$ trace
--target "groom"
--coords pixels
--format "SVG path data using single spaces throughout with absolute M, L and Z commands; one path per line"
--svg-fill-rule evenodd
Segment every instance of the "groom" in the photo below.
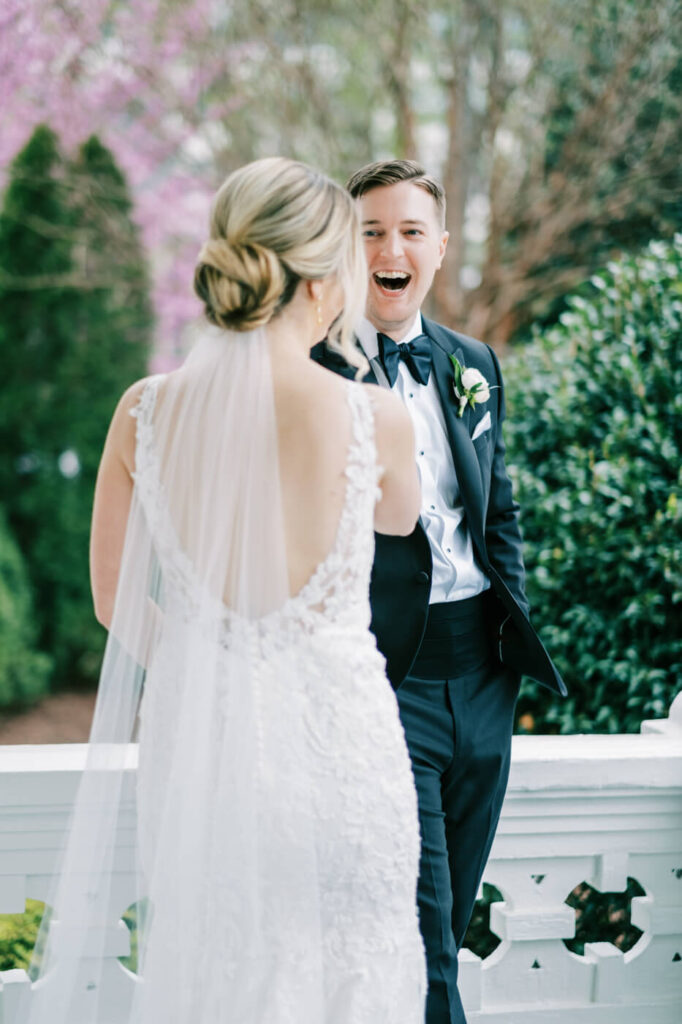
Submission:
M 372 625 L 397 697 L 413 766 L 419 802 L 422 848 L 418 903 L 428 966 L 427 1024 L 463 1024 L 465 1018 L 457 987 L 457 953 L 462 944 L 497 825 L 508 777 L 514 710 L 521 673 L 529 675 L 560 694 L 567 693 L 563 682 L 529 621 L 518 514 L 504 460 L 504 392 L 498 359 L 486 345 L 425 319 L 419 312 L 446 251 L 445 198 L 442 187 L 415 162 L 398 160 L 371 164 L 354 173 L 347 187 L 359 204 L 369 272 L 367 315 L 358 328 L 358 341 L 372 368 L 365 380 L 396 390 L 412 415 L 423 496 L 420 523 L 408 538 L 377 535 L 371 590 Z M 318 362 L 348 377 L 355 372 L 321 342 L 311 353 Z

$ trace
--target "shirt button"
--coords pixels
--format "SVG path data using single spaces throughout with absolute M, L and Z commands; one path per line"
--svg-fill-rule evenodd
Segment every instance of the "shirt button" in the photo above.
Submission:
M 411 399 L 413 398 L 413 393 L 409 393 L 408 397 Z
M 446 550 L 449 555 L 451 552 L 451 548 L 448 547 Z
M 436 506 L 433 504 L 430 505 L 430 510 L 435 510 Z
M 422 456 L 424 456 L 424 452 L 422 449 L 420 452 L 419 450 L 419 455 Z

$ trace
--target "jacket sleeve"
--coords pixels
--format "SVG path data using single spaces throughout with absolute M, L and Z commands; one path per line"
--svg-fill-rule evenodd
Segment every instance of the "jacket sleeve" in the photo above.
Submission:
M 525 591 L 525 575 L 522 548 L 522 538 L 519 523 L 519 505 L 515 502 L 512 491 L 512 485 L 505 466 L 505 446 L 502 430 L 502 426 L 505 416 L 505 402 L 503 381 L 499 362 L 493 350 L 488 346 L 496 376 L 498 406 L 496 430 L 496 441 L 492 465 L 490 490 L 485 529 L 486 548 L 490 562 L 500 575 L 524 612 L 528 616 L 529 606 Z

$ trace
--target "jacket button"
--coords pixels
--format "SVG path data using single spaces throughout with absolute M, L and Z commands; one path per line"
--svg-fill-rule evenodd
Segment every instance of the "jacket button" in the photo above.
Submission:
M 419 571 L 416 575 L 415 579 L 417 583 L 427 585 L 430 581 L 430 576 L 428 572 L 424 571 Z

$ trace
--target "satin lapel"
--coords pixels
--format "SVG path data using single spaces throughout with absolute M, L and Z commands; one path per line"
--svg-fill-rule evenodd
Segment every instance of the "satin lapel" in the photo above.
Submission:
M 433 351 L 433 367 L 452 450 L 454 464 L 463 504 L 467 517 L 467 522 L 480 556 L 487 564 L 487 555 L 484 536 L 483 513 L 483 491 L 479 463 L 469 432 L 470 407 L 466 409 L 462 418 L 457 416 L 457 406 L 453 390 L 454 371 L 448 350 L 430 334 Z M 462 350 L 458 350 L 454 353 L 460 364 L 464 362 Z
M 378 384 L 382 383 L 378 379 L 371 361 L 367 355 L 359 339 L 356 337 L 358 347 L 367 360 L 369 365 L 368 371 L 362 379 L 364 383 Z M 386 383 L 388 385 L 387 380 Z
M 369 383 L 381 386 L 386 387 L 390 390 L 390 386 L 387 380 L 382 381 L 378 379 L 378 376 L 372 363 L 372 361 L 369 361 L 369 368 L 367 373 L 363 379 L 363 383 Z
M 355 380 L 356 367 L 348 363 L 336 350 L 328 347 L 324 341 L 314 346 L 311 350 L 311 359 L 331 371 L 351 380 Z M 370 363 L 367 374 L 362 379 L 363 383 L 379 384 L 377 377 Z M 358 346 L 365 355 L 363 348 L 358 341 Z

